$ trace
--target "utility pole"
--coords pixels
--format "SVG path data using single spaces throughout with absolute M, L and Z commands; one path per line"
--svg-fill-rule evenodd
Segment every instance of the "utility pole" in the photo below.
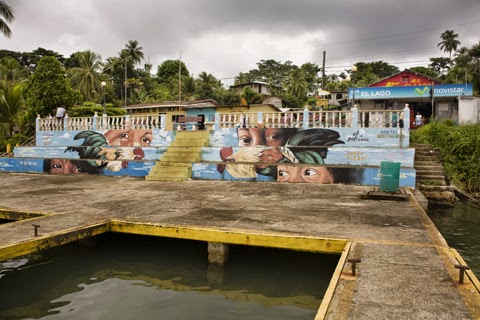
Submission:
M 323 56 L 322 73 L 322 85 L 321 89 L 324 90 L 325 90 L 325 67 L 326 55 L 326 51 L 323 51 Z
M 127 60 L 128 56 L 126 54 L 125 57 L 125 81 L 124 85 L 125 89 L 125 100 L 124 105 L 126 108 L 127 104 Z
M 179 64 L 178 80 L 179 82 L 179 102 L 178 100 L 179 107 L 180 109 L 181 99 L 181 71 L 182 55 L 182 51 L 180 51 Z
M 434 83 L 432 80 L 432 84 L 430 92 L 431 100 L 431 104 L 432 112 L 431 119 L 433 120 L 435 115 L 434 110 Z

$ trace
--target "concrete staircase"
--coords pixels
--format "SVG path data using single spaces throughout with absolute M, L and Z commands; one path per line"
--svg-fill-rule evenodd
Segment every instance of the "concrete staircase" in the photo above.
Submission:
M 177 131 L 176 137 L 162 157 L 150 171 L 145 180 L 180 182 L 190 179 L 192 174 L 192 163 L 201 161 L 201 148 L 208 146 L 209 138 L 208 130 L 203 130 L 201 131 Z
M 416 170 L 416 186 L 428 200 L 430 205 L 437 205 L 450 206 L 454 204 L 455 198 L 454 188 L 447 185 L 444 172 L 443 166 L 440 159 L 440 153 L 429 144 L 411 144 L 415 149 L 415 155 L 414 166 Z

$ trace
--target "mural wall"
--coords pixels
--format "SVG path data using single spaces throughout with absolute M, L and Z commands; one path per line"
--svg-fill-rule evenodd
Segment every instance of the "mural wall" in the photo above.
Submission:
M 414 149 L 359 147 L 363 145 L 369 146 L 373 144 L 388 143 L 387 139 L 399 139 L 394 134 L 387 134 L 388 128 L 376 134 L 368 133 L 364 130 L 352 131 L 336 129 L 313 129 L 301 130 L 294 128 L 238 128 L 236 134 L 230 130 L 223 130 L 214 134 L 214 144 L 228 145 L 220 148 L 204 148 L 202 155 L 202 161 L 220 161 L 215 165 L 204 163 L 194 165 L 192 176 L 199 179 L 240 180 L 296 182 L 361 184 L 379 184 L 376 180 L 380 169 L 363 167 L 364 165 L 379 166 L 381 161 L 391 161 L 400 162 L 402 167 L 413 167 Z M 415 170 L 403 170 L 401 181 L 402 185 L 415 185 Z M 351 165 L 341 167 L 330 165 Z M 345 134 L 342 140 L 341 130 Z M 347 145 L 357 146 L 352 148 Z
M 38 156 L 45 159 L 43 167 L 45 172 L 53 174 L 95 174 L 145 176 L 154 165 L 154 161 L 144 161 L 159 159 L 167 147 L 153 147 L 151 146 L 169 145 L 174 138 L 173 133 L 163 130 L 141 129 L 123 129 L 121 130 L 109 130 L 102 133 L 95 131 L 43 132 L 37 133 L 37 140 L 47 147 L 26 148 L 16 148 L 15 157 L 31 157 Z M 67 146 L 63 148 L 59 146 Z
M 210 134 L 210 147 L 202 148 L 201 163 L 193 163 L 192 178 L 199 179 L 265 181 L 357 184 L 379 185 L 379 168 L 382 161 L 401 162 L 400 186 L 415 186 L 415 170 L 413 169 L 414 149 L 408 148 L 409 130 L 398 128 L 338 128 L 332 129 L 318 128 L 312 129 L 290 128 L 243 128 L 226 128 L 214 131 Z M 37 132 L 37 147 L 18 147 L 14 149 L 16 161 L 0 166 L 1 171 L 21 170 L 26 158 L 35 160 L 33 172 L 43 171 L 53 174 L 92 174 L 146 176 L 156 161 L 160 160 L 175 137 L 175 132 L 162 129 L 126 129 L 124 130 L 90 131 L 45 131 Z

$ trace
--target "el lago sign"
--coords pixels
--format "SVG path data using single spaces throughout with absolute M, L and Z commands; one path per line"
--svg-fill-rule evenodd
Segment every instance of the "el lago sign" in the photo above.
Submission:
M 360 88 L 348 88 L 348 94 L 349 98 L 358 100 L 363 99 L 381 99 L 404 98 L 429 98 L 432 86 L 407 86 L 403 87 L 384 87 L 366 88 L 368 87 Z M 472 84 L 448 84 L 444 85 L 433 85 L 434 97 L 444 97 L 469 96 L 473 95 Z

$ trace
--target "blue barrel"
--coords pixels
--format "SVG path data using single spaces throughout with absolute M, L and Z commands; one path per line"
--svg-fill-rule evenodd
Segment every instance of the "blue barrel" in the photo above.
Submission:
M 380 191 L 387 192 L 397 192 L 399 189 L 400 167 L 401 163 L 397 162 L 386 161 L 382 161 L 380 171 Z

